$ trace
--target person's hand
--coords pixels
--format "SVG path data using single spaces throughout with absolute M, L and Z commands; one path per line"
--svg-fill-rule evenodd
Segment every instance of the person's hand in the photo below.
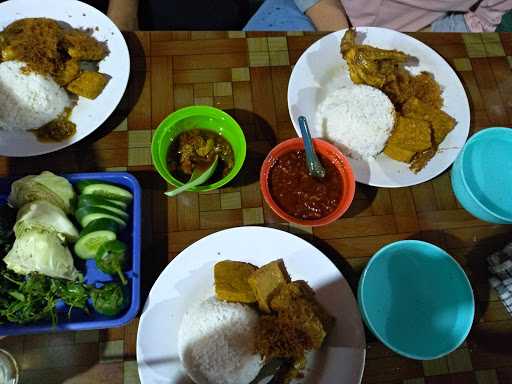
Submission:
M 349 22 L 340 0 L 321 0 L 306 11 L 306 15 L 311 19 L 317 30 L 322 31 L 334 31 L 350 27 L 349 26 Z
M 109 0 L 108 15 L 111 20 L 115 23 L 120 30 L 125 31 L 132 31 L 138 29 L 138 0 Z

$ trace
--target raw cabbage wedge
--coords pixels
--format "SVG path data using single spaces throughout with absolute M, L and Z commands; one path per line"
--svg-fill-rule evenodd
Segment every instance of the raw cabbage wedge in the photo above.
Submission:
M 62 210 L 46 200 L 38 200 L 24 205 L 18 210 L 17 219 L 14 229 L 17 238 L 22 233 L 32 228 L 38 228 L 56 232 L 68 241 L 73 243 L 77 241 L 79 236 L 78 231 L 73 224 Z
M 76 195 L 72 186 L 66 178 L 56 175 L 48 171 L 44 171 L 39 175 L 32 175 L 26 176 L 12 183 L 10 194 L 8 198 L 9 204 L 16 208 L 20 208 L 27 203 L 38 200 L 46 200 L 58 207 L 68 214 L 72 213 L 72 208 Z
M 33 228 L 18 234 L 12 248 L 3 260 L 6 264 L 8 268 L 19 274 L 26 275 L 32 272 L 36 272 L 47 276 L 71 280 L 81 279 L 82 275 L 78 272 L 73 263 L 73 258 L 68 248 L 63 245 L 56 232 Z

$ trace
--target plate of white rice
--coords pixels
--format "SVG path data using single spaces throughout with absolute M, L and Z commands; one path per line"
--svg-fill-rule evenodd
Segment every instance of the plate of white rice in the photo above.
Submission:
M 356 301 L 348 283 L 340 272 L 323 253 L 305 241 L 289 233 L 274 229 L 261 227 L 240 227 L 217 232 L 199 240 L 181 252 L 165 269 L 152 287 L 139 322 L 137 338 L 137 361 L 141 383 L 198 384 L 263 384 L 269 382 L 270 377 L 262 377 L 252 381 L 261 369 L 261 359 L 254 351 L 253 342 L 258 315 L 254 309 L 242 304 L 217 301 L 214 296 L 213 266 L 221 260 L 243 261 L 258 266 L 282 258 L 292 279 L 306 280 L 316 293 L 315 298 L 335 319 L 335 325 L 319 351 L 309 353 L 306 357 L 305 377 L 295 383 L 312 384 L 330 384 L 335 383 L 360 384 L 363 372 L 365 355 L 365 335 Z
M 96 99 L 92 100 L 80 97 L 72 111 L 70 119 L 76 126 L 76 133 L 68 139 L 61 142 L 40 142 L 30 129 L 38 128 L 54 119 L 61 114 L 64 108 L 72 106 L 72 102 L 64 89 L 56 84 L 52 79 L 33 73 L 27 75 L 19 73 L 24 63 L 13 61 L 0 62 L 0 98 L 2 102 L 0 106 L 0 155 L 16 157 L 39 155 L 56 151 L 79 141 L 94 131 L 110 116 L 121 100 L 127 85 L 130 69 L 130 57 L 124 37 L 112 21 L 105 15 L 96 9 L 79 1 L 45 0 L 11 0 L 0 4 L 0 31 L 18 19 L 37 17 L 44 17 L 68 24 L 74 28 L 91 30 L 94 39 L 106 43 L 110 54 L 99 63 L 99 72 L 109 75 L 110 79 L 104 90 Z
M 358 41 L 379 48 L 401 50 L 418 61 L 404 67 L 414 75 L 427 70 L 441 86 L 444 103 L 443 110 L 457 120 L 455 128 L 448 134 L 441 144 L 436 154 L 420 172 L 415 173 L 410 170 L 408 164 L 396 161 L 385 155 L 382 151 L 393 128 L 394 120 L 394 108 L 387 96 L 378 89 L 364 85 L 356 85 L 351 81 L 347 65 L 340 52 L 340 42 L 346 30 L 337 31 L 323 37 L 310 46 L 299 59 L 293 69 L 288 86 L 288 104 L 290 116 L 298 136 L 301 136 L 297 118 L 302 115 L 307 116 L 312 137 L 321 137 L 333 143 L 349 158 L 357 181 L 364 184 L 382 187 L 402 187 L 414 185 L 430 180 L 446 170 L 453 162 L 466 141 L 469 133 L 470 121 L 469 103 L 464 89 L 455 72 L 444 59 L 431 48 L 410 36 L 396 31 L 374 27 L 357 27 Z

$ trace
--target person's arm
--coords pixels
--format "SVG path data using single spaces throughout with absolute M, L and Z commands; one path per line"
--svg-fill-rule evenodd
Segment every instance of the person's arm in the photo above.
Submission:
M 138 4 L 139 0 L 109 0 L 108 15 L 111 20 L 115 23 L 120 30 L 127 31 L 138 30 Z
M 306 14 L 311 20 L 318 31 L 334 31 L 349 27 L 349 22 L 340 0 L 321 0 L 316 3 L 306 10 Z
M 503 14 L 512 9 L 512 0 L 483 0 L 474 12 L 468 12 L 464 15 L 467 26 L 471 32 L 494 32 L 501 21 Z

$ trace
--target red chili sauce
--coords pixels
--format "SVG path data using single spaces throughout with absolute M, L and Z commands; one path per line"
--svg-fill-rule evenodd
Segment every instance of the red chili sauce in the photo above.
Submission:
M 331 161 L 319 154 L 320 161 L 326 170 L 326 176 L 322 179 L 315 178 L 309 175 L 306 164 L 305 150 L 298 150 L 289 152 L 278 158 L 272 166 L 269 172 L 269 189 L 272 197 L 279 207 L 288 214 L 299 219 L 307 220 L 318 219 L 326 216 L 335 210 L 339 203 L 342 190 L 342 181 L 339 172 Z

